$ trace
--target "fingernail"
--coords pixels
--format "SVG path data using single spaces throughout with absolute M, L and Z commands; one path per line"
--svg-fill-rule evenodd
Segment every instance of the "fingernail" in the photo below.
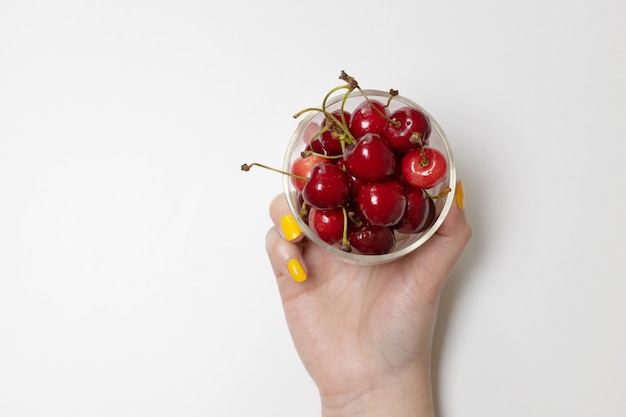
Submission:
M 296 282 L 302 282 L 306 280 L 307 276 L 306 272 L 299 261 L 296 259 L 290 259 L 287 263 L 288 270 L 292 278 Z
M 293 215 L 287 214 L 282 217 L 280 221 L 281 227 L 284 235 L 287 240 L 291 241 L 299 237 L 302 232 Z
M 455 198 L 457 206 L 460 209 L 464 209 L 465 205 L 465 196 L 464 189 L 462 181 L 459 181 L 457 185 L 457 189 L 455 194 Z

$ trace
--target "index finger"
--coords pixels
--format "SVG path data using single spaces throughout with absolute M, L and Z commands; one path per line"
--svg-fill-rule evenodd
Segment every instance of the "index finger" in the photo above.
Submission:
M 304 237 L 302 231 L 288 205 L 286 197 L 284 194 L 279 194 L 271 202 L 269 211 L 270 213 L 270 217 L 280 234 L 284 239 L 290 242 L 300 242 Z

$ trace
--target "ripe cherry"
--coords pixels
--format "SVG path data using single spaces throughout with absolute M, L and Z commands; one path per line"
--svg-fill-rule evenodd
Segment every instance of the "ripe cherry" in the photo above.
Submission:
M 406 208 L 403 216 L 399 222 L 393 228 L 399 232 L 409 234 L 418 233 L 422 232 L 432 225 L 435 217 L 436 211 L 435 205 L 433 199 L 429 197 L 423 189 L 412 187 L 406 187 L 405 193 L 406 199 Z
M 439 183 L 445 178 L 447 169 L 447 163 L 443 154 L 435 148 L 425 147 L 420 150 L 412 151 L 404 155 L 401 162 L 402 175 L 409 184 L 415 187 L 426 189 L 430 189 Z
M 335 164 L 331 162 L 322 162 L 312 167 L 309 179 L 302 190 L 302 195 L 304 202 L 316 209 L 327 209 L 339 207 L 345 204 L 350 195 L 350 181 L 348 175 L 340 168 Z
M 368 133 L 348 146 L 345 151 L 343 156 L 345 169 L 351 174 L 362 181 L 371 182 L 381 181 L 386 179 L 394 172 L 396 161 L 395 153 L 383 138 L 377 134 Z
M 367 133 L 372 133 L 381 134 L 388 121 L 387 119 L 388 111 L 385 105 L 376 100 L 365 100 L 354 109 L 349 127 L 350 131 L 355 138 L 359 138 Z
M 378 226 L 370 224 L 366 224 L 362 226 L 354 228 L 350 233 L 349 237 L 349 241 L 352 248 L 363 254 L 372 255 L 376 255 L 385 254 L 391 252 L 395 246 L 396 241 L 395 236 L 391 228 L 383 226 Z
M 390 119 L 397 123 L 387 123 L 383 131 L 383 135 L 395 150 L 404 153 L 419 149 L 423 146 L 427 145 L 431 129 L 430 122 L 424 113 L 418 109 L 410 106 L 406 106 L 397 110 L 390 115 Z
M 297 175 L 290 178 L 294 187 L 301 192 L 307 182 L 304 178 L 309 178 L 312 168 L 316 165 L 323 162 L 325 162 L 328 160 L 318 155 L 310 155 L 305 157 L 298 157 L 292 164 L 291 173 Z
M 331 113 L 339 122 L 344 123 L 345 119 L 345 125 L 338 125 L 333 119 L 325 118 L 322 124 L 322 128 L 328 128 L 320 136 L 320 143 L 325 155 L 332 156 L 341 155 L 344 149 L 343 141 L 345 143 L 347 134 L 345 131 L 349 125 L 351 114 L 345 110 L 343 113 L 343 118 L 341 111 L 336 111 Z
M 403 216 L 406 206 L 406 199 L 403 188 L 399 183 L 392 181 L 369 183 L 362 186 L 357 196 L 357 202 L 361 212 L 366 219 L 371 223 L 380 226 L 391 226 L 397 224 Z
M 332 244 L 342 241 L 346 225 L 344 221 L 345 217 L 343 208 L 337 208 L 324 210 L 320 210 L 312 208 L 309 212 L 308 219 L 308 224 L 312 231 L 325 242 Z

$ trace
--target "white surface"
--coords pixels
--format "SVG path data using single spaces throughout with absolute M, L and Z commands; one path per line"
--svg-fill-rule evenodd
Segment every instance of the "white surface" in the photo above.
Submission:
M 493 2 L 357 1 L 280 2 L 150 1 L 2 1 L 0 14 L 0 416 L 267 416 L 318 416 L 318 395 L 293 350 L 264 248 L 268 201 L 281 190 L 281 179 L 268 171 L 239 172 L 240 163 L 258 161 L 277 166 L 295 124 L 291 114 L 320 100 L 343 68 L 368 88 L 394 88 L 428 108 L 447 131 L 467 193 L 467 210 L 475 236 L 444 294 L 436 341 L 435 372 L 437 404 L 441 417 L 616 416 L 626 410 L 626 268 L 626 195 L 624 115 L 626 111 L 626 5 L 622 0 Z

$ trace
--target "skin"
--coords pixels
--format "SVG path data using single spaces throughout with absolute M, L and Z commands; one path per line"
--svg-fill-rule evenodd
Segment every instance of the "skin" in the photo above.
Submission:
M 360 266 L 345 263 L 328 255 L 300 235 L 288 242 L 280 225 L 281 218 L 289 212 L 285 197 L 279 194 L 270 204 L 270 214 L 273 224 L 266 235 L 266 250 L 277 281 L 287 323 L 299 356 L 319 390 L 323 417 L 356 416 L 392 416 L 399 417 L 434 416 L 431 377 L 431 350 L 440 296 L 448 277 L 470 239 L 472 232 L 463 209 L 454 205 L 437 233 L 418 250 L 395 262 L 376 266 Z M 305 282 L 295 282 L 288 273 L 287 262 L 296 258 L 308 273 Z

